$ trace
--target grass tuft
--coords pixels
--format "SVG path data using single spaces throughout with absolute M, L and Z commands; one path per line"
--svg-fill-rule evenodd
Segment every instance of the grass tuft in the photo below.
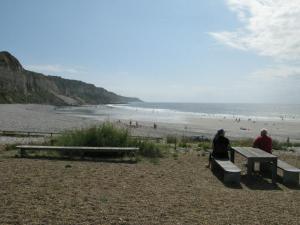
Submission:
M 129 137 L 129 133 L 128 130 L 114 127 L 111 123 L 105 123 L 100 126 L 94 126 L 89 128 L 67 131 L 62 134 L 62 135 L 57 137 L 54 141 L 54 145 L 61 146 L 80 146 L 101 147 L 106 146 L 121 147 L 125 147 L 132 146 L 132 141 Z
M 165 146 L 153 142 L 140 139 L 132 138 L 129 133 L 127 129 L 119 128 L 110 123 L 105 123 L 99 126 L 95 126 L 88 128 L 69 131 L 64 132 L 61 136 L 56 137 L 53 141 L 53 144 L 57 146 L 78 146 L 101 147 L 105 146 L 110 147 L 139 147 L 139 156 L 150 158 L 160 158 L 165 156 L 166 150 Z

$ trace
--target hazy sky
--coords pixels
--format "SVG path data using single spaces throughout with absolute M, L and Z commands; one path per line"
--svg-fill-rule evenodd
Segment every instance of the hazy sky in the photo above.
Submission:
M 146 101 L 167 102 L 259 102 L 300 103 L 300 0 L 95 0 L 53 0 L 49 1 L 31 0 L 22 1 L 16 0 L 0 0 L 0 49 L 9 51 L 18 58 L 25 68 L 51 75 L 58 75 L 65 78 L 76 79 L 95 84 L 122 95 L 138 97 Z

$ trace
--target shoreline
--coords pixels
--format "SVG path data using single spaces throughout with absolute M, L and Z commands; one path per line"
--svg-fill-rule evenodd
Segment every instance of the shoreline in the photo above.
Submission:
M 203 136 L 211 139 L 217 130 L 221 128 L 225 129 L 226 134 L 229 138 L 236 139 L 254 138 L 259 135 L 260 129 L 267 128 L 272 138 L 281 141 L 286 141 L 288 137 L 291 142 L 300 142 L 300 122 L 287 120 L 279 121 L 257 121 L 241 120 L 238 122 L 228 118 L 223 118 L 215 119 L 211 118 L 193 117 L 187 118 L 183 123 L 165 122 L 157 122 L 146 117 L 142 117 L 134 113 L 130 114 L 127 118 L 123 115 L 115 113 L 110 114 L 109 110 L 103 107 L 103 114 L 99 115 L 87 116 L 84 112 L 80 115 L 73 114 L 69 112 L 63 113 L 57 109 L 57 106 L 32 104 L 0 104 L 0 118 L 1 130 L 31 131 L 58 132 L 71 129 L 88 127 L 108 121 L 120 126 L 130 129 L 132 135 L 138 136 L 161 137 L 165 137 L 169 135 L 184 136 Z M 137 122 L 139 126 L 136 128 L 128 126 L 131 120 L 134 126 Z M 156 123 L 157 127 L 155 130 L 153 124 Z

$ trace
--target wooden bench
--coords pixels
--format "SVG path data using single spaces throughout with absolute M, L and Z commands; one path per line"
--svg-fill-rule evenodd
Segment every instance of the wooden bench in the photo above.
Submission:
M 300 169 L 297 168 L 281 160 L 278 160 L 277 163 L 277 167 L 282 170 L 283 170 L 283 183 L 291 184 L 295 184 L 298 185 L 299 183 L 299 179 Z
M 81 158 L 83 158 L 85 152 L 109 153 L 125 153 L 129 155 L 136 156 L 136 152 L 140 149 L 139 148 L 131 147 L 88 147 L 68 146 L 45 146 L 25 145 L 18 145 L 20 146 L 16 146 L 16 148 L 20 149 L 20 156 L 25 158 L 26 154 L 26 150 L 35 151 L 65 151 L 69 152 L 70 157 L 73 153 L 80 153 Z
M 214 169 L 215 165 L 213 164 L 216 164 L 223 169 L 224 173 L 224 182 L 227 183 L 240 183 L 240 176 L 241 170 L 234 164 L 229 160 L 225 159 L 225 160 L 220 159 L 216 159 L 212 158 L 212 169 Z
M 35 131 L 21 131 L 5 130 L 0 130 L 0 134 L 4 136 L 35 136 L 39 137 L 50 136 L 61 134 L 62 133 L 56 132 L 47 132 L 39 131 L 41 132 Z

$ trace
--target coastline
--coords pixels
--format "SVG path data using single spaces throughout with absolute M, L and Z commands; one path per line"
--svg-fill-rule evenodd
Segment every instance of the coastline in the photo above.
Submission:
M 217 118 L 189 117 L 183 123 L 169 122 L 157 122 L 150 119 L 145 117 L 143 118 L 135 114 L 134 112 L 126 117 L 115 114 L 107 116 L 109 107 L 103 107 L 103 114 L 99 115 L 89 116 L 82 114 L 63 113 L 54 106 L 49 105 L 27 104 L 0 104 L 0 118 L 1 130 L 30 131 L 59 132 L 70 129 L 87 127 L 109 121 L 114 123 L 118 126 L 126 127 L 131 130 L 132 135 L 138 136 L 165 137 L 169 135 L 184 136 L 203 136 L 208 138 L 212 138 L 216 131 L 221 128 L 225 129 L 226 135 L 230 138 L 234 139 L 255 138 L 259 133 L 261 128 L 267 128 L 272 138 L 281 141 L 286 141 L 288 137 L 292 142 L 300 142 L 300 122 L 287 120 L 279 121 L 257 121 L 241 120 L 238 122 L 230 118 Z M 153 127 L 154 121 L 157 125 L 157 129 Z M 134 125 L 138 122 L 138 128 Z M 129 126 L 131 120 L 133 125 Z

